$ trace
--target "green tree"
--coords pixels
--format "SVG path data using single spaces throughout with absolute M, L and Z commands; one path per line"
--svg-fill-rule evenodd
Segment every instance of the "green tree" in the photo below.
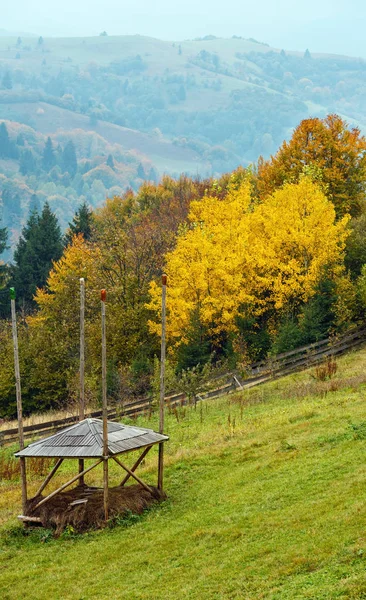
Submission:
M 43 151 L 42 162 L 43 169 L 48 172 L 55 166 L 56 162 L 52 141 L 50 137 L 48 137 Z
M 113 156 L 110 154 L 109 154 L 106 162 L 107 166 L 109 166 L 112 170 L 114 167 L 114 163 Z
M 63 171 L 69 173 L 73 178 L 77 171 L 77 161 L 75 145 L 71 139 L 66 145 L 63 151 L 62 156 L 62 161 Z
M 93 215 L 92 211 L 89 207 L 85 201 L 78 209 L 74 216 L 73 221 L 69 223 L 69 227 L 65 235 L 65 245 L 70 244 L 72 240 L 74 235 L 82 234 L 85 240 L 89 240 L 91 237 L 92 229 Z
M 137 177 L 141 179 L 145 179 L 146 176 L 144 168 L 142 164 L 140 162 L 137 169 Z
M 14 265 L 12 271 L 12 276 L 13 284 L 16 289 L 18 298 L 25 308 L 30 308 L 34 307 L 33 297 L 36 291 L 37 287 L 42 287 L 46 284 L 47 278 L 53 262 L 57 260 L 61 257 L 63 248 L 61 232 L 56 216 L 51 211 L 46 201 L 40 216 L 36 211 L 32 212 L 23 230 L 14 254 Z
M 349 271 L 352 279 L 356 279 L 361 274 L 361 270 L 366 261 L 366 215 L 364 212 L 358 219 L 352 219 L 350 224 L 351 232 L 346 241 L 346 247 L 345 266 Z
M 29 213 L 35 211 L 39 213 L 41 209 L 41 205 L 38 196 L 35 194 L 34 193 L 31 197 L 29 205 Z
M 0 125 L 0 158 L 17 158 L 18 150 L 16 146 L 10 139 L 8 131 L 6 125 L 3 121 Z
M 2 81 L 2 86 L 4 89 L 11 90 L 13 86 L 11 75 L 9 71 L 6 71 L 4 75 Z
M 19 166 L 20 174 L 25 175 L 33 173 L 36 171 L 36 161 L 33 152 L 29 149 L 27 148 L 21 153 Z

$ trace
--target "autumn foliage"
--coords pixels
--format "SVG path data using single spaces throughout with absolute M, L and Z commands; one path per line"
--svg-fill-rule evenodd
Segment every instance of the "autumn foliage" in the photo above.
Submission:
M 288 183 L 268 197 L 260 204 L 253 203 L 250 193 L 250 184 L 246 181 L 237 188 L 230 186 L 227 195 L 223 200 L 206 196 L 201 200 L 192 203 L 187 226 L 180 230 L 175 249 L 166 256 L 166 270 L 169 280 L 169 335 L 176 344 L 183 342 L 193 314 L 198 314 L 200 322 L 204 324 L 211 333 L 235 332 L 237 316 L 244 312 L 258 315 L 273 308 L 278 312 L 304 304 L 314 293 L 315 288 L 325 268 L 336 271 L 342 268 L 343 254 L 348 216 L 337 222 L 333 204 L 327 199 L 320 187 L 304 175 L 297 184 Z M 150 291 L 152 299 L 149 308 L 159 311 L 160 289 L 153 280 Z M 152 331 L 158 331 L 158 321 L 151 324 Z
M 79 277 L 86 280 L 86 384 L 88 397 L 95 405 L 100 397 L 100 345 L 101 341 L 99 289 L 107 288 L 108 388 L 111 402 L 132 394 L 139 395 L 149 393 L 160 342 L 161 272 L 168 273 L 168 349 L 171 368 L 177 373 L 193 365 L 199 372 L 205 362 L 227 360 L 240 364 L 266 355 L 268 351 L 281 351 L 345 328 L 365 314 L 365 271 L 354 256 L 366 255 L 366 247 L 358 253 L 365 237 L 363 211 L 366 142 L 357 129 L 351 129 L 336 115 L 323 119 L 309 119 L 301 123 L 292 136 L 269 162 L 260 161 L 257 169 L 239 169 L 218 179 L 196 180 L 183 176 L 176 180 L 165 176 L 159 184 L 144 183 L 136 194 L 132 190 L 106 201 L 103 207 L 93 212 L 89 240 L 77 234 L 66 247 L 60 260 L 54 264 L 45 287 L 36 291 L 37 309 L 20 332 L 25 412 L 64 404 L 78 397 Z M 9 349 L 11 342 L 5 326 L 1 331 L 3 369 L 0 375 L 0 392 L 5 399 L 3 414 L 14 414 L 15 405 Z M 362 213 L 356 220 L 349 215 Z
M 295 130 L 290 141 L 285 141 L 275 156 L 268 161 L 259 160 L 258 169 L 258 189 L 261 199 L 288 182 L 297 182 L 304 171 L 304 167 L 310 169 L 323 185 L 326 195 L 333 203 L 338 217 L 350 212 L 352 216 L 358 215 L 361 210 L 366 188 L 366 141 L 357 127 L 349 128 L 345 122 L 337 115 L 329 115 L 325 119 L 313 118 L 303 120 Z

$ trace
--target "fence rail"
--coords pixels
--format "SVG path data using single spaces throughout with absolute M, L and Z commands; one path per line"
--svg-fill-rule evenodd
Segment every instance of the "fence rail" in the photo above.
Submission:
M 266 360 L 253 363 L 244 377 L 235 372 L 227 373 L 211 381 L 227 381 L 223 385 L 197 395 L 197 401 L 218 397 L 234 391 L 244 390 L 320 363 L 329 357 L 340 355 L 361 345 L 366 342 L 366 328 L 359 328 L 337 338 L 327 338 L 291 351 L 279 354 Z M 153 409 L 153 401 L 149 398 L 143 398 L 134 400 L 108 410 L 108 420 L 115 420 L 125 416 L 137 417 L 142 414 L 150 413 Z M 73 416 L 62 419 L 54 420 L 34 425 L 24 426 L 24 439 L 33 439 L 41 435 L 47 435 L 55 433 L 66 425 L 71 425 L 78 422 L 78 416 Z M 11 428 L 0 432 L 0 446 L 18 442 L 18 428 Z M 165 402 L 172 409 L 188 402 L 184 392 L 166 397 Z M 87 413 L 86 418 L 96 418 L 102 416 L 102 410 Z

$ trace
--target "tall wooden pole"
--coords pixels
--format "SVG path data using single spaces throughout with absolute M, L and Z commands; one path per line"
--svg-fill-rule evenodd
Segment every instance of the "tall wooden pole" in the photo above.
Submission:
M 107 419 L 108 415 L 107 410 L 107 372 L 106 349 L 106 310 L 105 306 L 106 298 L 106 290 L 102 289 L 101 292 L 101 305 L 102 327 L 102 390 L 103 412 L 103 475 L 104 497 L 104 506 L 105 520 L 108 520 L 109 507 L 108 492 L 108 426 Z
M 80 278 L 80 396 L 79 417 L 79 421 L 84 420 L 85 416 L 85 282 L 84 278 Z M 84 460 L 79 458 L 79 473 L 84 472 Z M 79 486 L 84 486 L 84 477 L 82 474 L 79 479 Z
M 18 422 L 19 442 L 20 450 L 24 450 L 24 441 L 23 422 L 22 407 L 21 386 L 19 362 L 18 340 L 17 331 L 16 315 L 15 300 L 16 296 L 14 287 L 10 289 L 12 323 L 12 329 L 14 352 L 15 380 L 16 378 L 16 390 L 17 412 Z M 27 495 L 26 469 L 25 457 L 20 457 L 20 469 L 22 492 L 22 505 L 23 515 L 26 511 Z
M 166 297 L 167 275 L 163 274 L 162 279 L 162 322 L 161 345 L 161 362 L 160 385 L 159 423 L 159 433 L 163 434 L 164 432 L 165 395 L 165 369 L 166 347 Z M 163 461 L 164 443 L 159 443 L 158 470 L 158 488 L 161 492 L 163 489 Z

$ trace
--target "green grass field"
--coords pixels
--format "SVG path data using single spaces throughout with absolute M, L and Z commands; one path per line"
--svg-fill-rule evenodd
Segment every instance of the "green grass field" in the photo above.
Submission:
M 329 382 L 316 382 L 313 370 L 247 392 L 209 401 L 167 416 L 166 432 L 172 437 L 166 447 L 165 486 L 170 499 L 163 505 L 136 519 L 128 519 L 115 527 L 81 536 L 66 534 L 55 540 L 48 531 L 40 530 L 25 534 L 14 518 L 19 511 L 19 484 L 15 481 L 1 483 L 0 514 L 0 587 L 2 600 L 26 598 L 34 600 L 59 599 L 200 600 L 268 599 L 272 600 L 366 598 L 366 517 L 365 494 L 366 475 L 365 454 L 366 443 L 365 384 L 366 349 L 339 359 L 337 375 Z M 141 472 L 150 483 L 155 482 L 156 452 Z M 154 417 L 151 421 L 140 419 L 137 424 L 157 427 Z M 40 478 L 34 475 L 31 492 Z M 65 479 L 65 469 L 54 484 Z M 113 470 L 115 482 L 120 474 Z

